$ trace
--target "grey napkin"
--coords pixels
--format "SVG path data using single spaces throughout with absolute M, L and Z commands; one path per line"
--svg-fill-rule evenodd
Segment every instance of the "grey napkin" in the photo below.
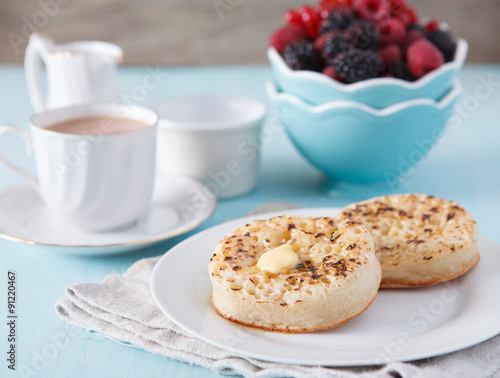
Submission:
M 382 367 L 331 368 L 281 364 L 262 361 L 238 355 L 211 345 L 194 337 L 176 325 L 156 306 L 149 289 L 150 276 L 153 268 L 160 257 L 139 260 L 123 275 L 111 275 L 98 283 L 82 283 L 70 285 L 66 289 L 67 297 L 57 301 L 55 307 L 57 313 L 63 320 L 121 343 L 138 347 L 174 359 L 203 367 L 224 374 L 240 374 L 247 377 L 355 377 L 401 377 L 405 378 L 460 377 L 500 377 L 500 335 L 473 347 L 460 351 L 442 356 L 410 363 L 402 363 L 394 362 Z M 295 206 L 278 202 L 271 202 L 253 211 L 252 213 L 289 209 Z

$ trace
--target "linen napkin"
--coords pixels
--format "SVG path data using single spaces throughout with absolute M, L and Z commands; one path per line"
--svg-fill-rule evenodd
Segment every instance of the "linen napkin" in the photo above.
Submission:
M 393 362 L 383 366 L 340 368 L 295 365 L 267 362 L 239 355 L 211 345 L 192 336 L 174 323 L 157 307 L 151 295 L 149 286 L 150 276 L 154 266 L 160 257 L 139 260 L 123 275 L 112 274 L 99 283 L 82 283 L 70 285 L 66 289 L 67 297 L 57 301 L 55 305 L 57 314 L 65 321 L 126 345 L 138 347 L 174 359 L 203 367 L 222 374 L 238 374 L 248 377 L 335 377 L 344 378 L 367 377 L 379 378 L 386 377 L 420 378 L 445 377 L 493 377 L 500 376 L 500 335 L 470 348 L 442 356 L 409 363 Z M 251 213 L 256 214 L 261 212 L 290 209 L 296 206 L 279 202 L 269 202 Z

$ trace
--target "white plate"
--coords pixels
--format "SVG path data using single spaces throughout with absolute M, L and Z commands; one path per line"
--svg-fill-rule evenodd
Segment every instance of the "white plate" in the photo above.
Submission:
M 500 247 L 484 238 L 479 239 L 481 259 L 478 265 L 464 276 L 452 281 L 424 288 L 403 290 L 391 289 L 381 290 L 373 304 L 362 315 L 339 327 L 326 331 L 298 334 L 283 334 L 257 330 L 235 324 L 219 316 L 213 308 L 210 300 L 211 286 L 208 275 L 208 261 L 216 245 L 227 233 L 254 219 L 263 219 L 286 213 L 282 211 L 243 218 L 219 225 L 199 233 L 180 243 L 163 256 L 154 268 L 151 279 L 151 288 L 154 299 L 163 312 L 177 324 L 195 336 L 221 348 L 246 356 L 268 361 L 296 364 L 332 366 L 347 366 L 381 364 L 394 360 L 401 361 L 421 359 L 455 351 L 477 344 L 500 333 Z M 316 216 L 333 215 L 338 209 L 332 208 L 289 210 L 289 214 Z
M 195 228 L 208 219 L 215 209 L 217 200 L 213 193 L 205 186 L 192 178 L 162 174 L 157 174 L 152 202 L 147 215 L 142 218 L 133 226 L 122 230 L 110 232 L 89 232 L 73 228 L 62 222 L 50 214 L 38 194 L 25 182 L 13 185 L 0 192 L 0 237 L 24 243 L 37 245 L 57 252 L 70 254 L 95 255 L 124 253 L 143 248 L 157 242 L 179 235 Z

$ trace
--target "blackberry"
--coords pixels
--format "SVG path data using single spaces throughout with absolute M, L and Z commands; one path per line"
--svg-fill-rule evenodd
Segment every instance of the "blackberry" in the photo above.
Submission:
M 355 20 L 355 16 L 353 10 L 345 6 L 341 6 L 336 8 L 331 11 L 326 19 L 321 22 L 319 33 L 321 35 L 336 30 L 344 30 Z
M 456 44 L 453 37 L 449 32 L 441 30 L 436 30 L 428 35 L 428 39 L 444 54 L 445 61 L 449 61 L 453 60 L 456 48 Z
M 352 83 L 372 78 L 379 76 L 383 69 L 383 62 L 380 56 L 375 51 L 352 48 L 349 51 L 339 53 L 333 61 L 334 72 L 335 71 L 341 80 L 347 83 Z
M 358 20 L 352 24 L 346 31 L 350 34 L 353 46 L 359 49 L 367 50 L 376 48 L 379 41 L 379 34 L 377 30 L 373 24 L 367 21 L 362 20 Z
M 412 24 L 407 27 L 407 31 L 416 30 L 422 34 L 424 37 L 426 34 L 426 32 L 424 27 L 418 24 Z
M 401 62 L 394 62 L 389 65 L 389 66 L 387 70 L 387 73 L 395 78 L 397 78 L 408 81 L 413 81 L 416 79 L 411 74 L 406 64 Z
M 327 37 L 323 45 L 322 54 L 324 60 L 327 65 L 331 65 L 334 59 L 339 53 L 344 52 L 350 49 L 352 44 L 351 38 L 349 34 L 344 32 L 334 33 L 332 36 Z
M 302 40 L 304 41 L 295 42 L 290 44 L 284 49 L 283 56 L 285 62 L 288 66 L 294 70 L 307 70 L 318 71 L 320 68 L 320 62 L 319 55 L 312 42 L 308 40 Z

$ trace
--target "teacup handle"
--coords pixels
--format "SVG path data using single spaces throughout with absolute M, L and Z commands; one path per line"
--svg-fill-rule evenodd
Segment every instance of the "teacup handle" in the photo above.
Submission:
M 24 62 L 25 72 L 29 93 L 32 105 L 37 113 L 41 112 L 46 109 L 46 100 L 42 84 L 40 73 L 42 69 L 42 51 L 46 51 L 46 42 L 42 36 L 34 32 L 30 37 L 29 42 L 26 49 Z
M 4 165 L 8 169 L 13 172 L 19 175 L 23 178 L 38 192 L 38 182 L 37 178 L 25 169 L 14 164 L 6 157 L 0 148 L 0 163 Z M 27 155 L 31 157 L 33 150 L 33 146 L 32 142 L 31 137 L 28 131 L 22 128 L 8 125 L 0 126 L 0 145 L 3 138 L 7 133 L 14 133 L 20 135 L 23 139 L 27 146 Z

